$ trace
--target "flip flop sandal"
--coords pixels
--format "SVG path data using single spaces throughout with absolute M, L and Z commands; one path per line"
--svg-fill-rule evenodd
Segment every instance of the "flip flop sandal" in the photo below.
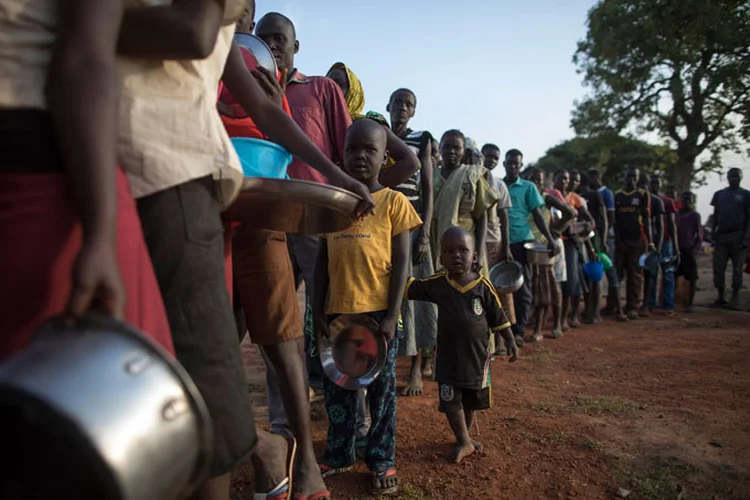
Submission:
M 376 495 L 390 495 L 398 492 L 398 479 L 396 476 L 396 485 L 391 487 L 377 487 L 376 483 L 382 486 L 387 478 L 398 475 L 396 469 L 388 469 L 375 472 L 373 472 L 373 480 L 371 490 L 371 494 Z
M 306 495 L 299 493 L 294 493 L 294 500 L 331 500 L 331 495 L 330 491 L 322 491 L 314 493 L 310 495 Z
M 292 437 L 286 438 L 288 443 L 287 464 L 287 477 L 283 479 L 280 483 L 269 492 L 265 493 L 255 492 L 253 495 L 253 500 L 284 500 L 288 499 L 292 486 L 294 464 L 297 448 L 296 440 Z
M 353 465 L 346 466 L 337 468 L 324 464 L 319 464 L 319 468 L 323 479 L 336 475 L 348 472 L 353 469 Z

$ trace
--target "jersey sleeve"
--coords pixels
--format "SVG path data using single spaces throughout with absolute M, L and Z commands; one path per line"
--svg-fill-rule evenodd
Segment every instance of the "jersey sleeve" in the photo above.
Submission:
M 406 286 L 404 296 L 404 300 L 416 300 L 430 302 L 435 302 L 434 295 L 434 287 L 436 283 L 435 276 L 424 279 L 420 279 L 418 280 L 413 277 L 409 277 Z
M 491 282 L 485 277 L 483 277 L 484 290 L 484 299 L 486 310 L 488 326 L 490 327 L 491 331 L 496 332 L 502 330 L 511 326 L 503 309 L 502 308 L 501 302 Z
M 402 193 L 394 191 L 392 202 L 390 205 L 390 215 L 392 232 L 390 236 L 395 236 L 405 231 L 412 231 L 422 225 L 422 221 L 416 211 L 406 197 Z

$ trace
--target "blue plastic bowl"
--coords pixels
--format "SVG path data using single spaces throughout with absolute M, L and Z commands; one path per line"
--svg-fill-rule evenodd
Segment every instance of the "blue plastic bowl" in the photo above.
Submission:
M 602 262 L 588 262 L 583 265 L 584 272 L 587 276 L 592 282 L 597 282 L 602 280 L 604 275 L 604 266 Z
M 234 137 L 231 141 L 241 161 L 243 172 L 246 177 L 256 177 L 277 178 L 282 179 L 286 178 L 287 167 L 292 162 L 292 155 L 283 147 L 274 143 L 260 139 L 250 138 Z

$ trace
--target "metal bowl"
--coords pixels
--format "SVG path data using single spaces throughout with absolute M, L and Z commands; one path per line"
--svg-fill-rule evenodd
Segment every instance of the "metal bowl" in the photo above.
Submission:
M 510 261 L 497 264 L 490 269 L 489 276 L 490 280 L 496 288 L 497 292 L 503 294 L 514 293 L 522 287 L 524 282 L 523 269 L 521 265 L 514 261 Z
M 371 382 L 377 378 L 385 364 L 388 346 L 385 338 L 378 333 L 378 324 L 367 315 L 343 315 L 336 318 L 330 325 L 330 338 L 319 338 L 319 353 L 324 372 L 332 382 L 345 389 L 354 390 L 368 386 Z
M 349 227 L 355 222 L 355 210 L 361 199 L 351 192 L 332 186 L 308 181 L 250 177 L 244 177 L 242 191 L 236 201 L 226 210 L 226 218 L 233 221 L 240 222 L 249 227 L 281 231 L 289 233 L 315 234 L 337 232 Z
M 532 265 L 553 265 L 557 257 L 552 257 L 546 243 L 530 242 L 524 245 L 526 252 L 528 263 Z
M 211 458 L 212 430 L 209 413 L 197 388 L 182 366 L 161 347 L 129 326 L 100 315 L 90 314 L 71 327 L 58 318 L 45 325 L 27 348 L 0 364 L 0 414 L 5 422 L 2 441 L 7 453 L 14 455 L 12 442 L 34 442 L 33 455 L 45 457 L 61 455 L 65 457 L 56 472 L 59 477 L 45 479 L 73 491 L 85 490 L 88 494 L 76 498 L 115 498 L 123 500 L 155 500 L 187 497 L 205 478 Z M 8 420 L 15 425 L 8 429 Z
M 658 272 L 660 261 L 660 255 L 654 251 L 650 251 L 643 254 L 639 257 L 639 266 L 646 271 L 655 276 Z
M 238 33 L 233 36 L 240 49 L 243 59 L 248 70 L 254 70 L 262 66 L 274 75 L 278 75 L 278 71 L 276 61 L 270 49 L 264 41 L 255 35 L 242 33 Z M 225 115 L 235 118 L 245 118 L 248 116 L 244 109 L 236 102 L 227 89 L 222 86 L 217 105 L 219 112 Z

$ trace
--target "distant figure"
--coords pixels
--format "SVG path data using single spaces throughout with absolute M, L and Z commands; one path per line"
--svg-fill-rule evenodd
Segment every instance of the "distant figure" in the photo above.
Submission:
M 664 238 L 663 216 L 665 212 L 664 204 L 660 197 L 648 191 L 649 179 L 647 173 L 641 172 L 638 178 L 637 187 L 647 193 L 649 200 L 651 216 L 650 220 L 652 232 L 652 241 L 654 245 L 654 251 L 660 254 Z M 639 312 L 639 316 L 644 317 L 650 317 L 651 309 L 648 303 L 648 299 L 653 288 L 657 286 L 658 270 L 658 265 L 655 273 L 644 270 L 644 280 L 643 287 L 644 300 Z
M 739 304 L 739 291 L 742 285 L 744 264 L 750 232 L 750 192 L 740 187 L 743 175 L 739 168 L 732 168 L 727 172 L 728 187 L 718 191 L 714 194 L 711 204 L 714 208 L 714 214 L 711 234 L 714 242 L 714 282 L 718 295 L 717 300 L 713 303 L 713 307 L 724 307 L 737 308 Z M 725 270 L 729 260 L 732 261 L 732 295 L 728 304 L 725 298 Z
M 607 240 L 609 229 L 609 223 L 607 215 L 607 208 L 602 195 L 591 183 L 591 172 L 590 170 L 582 181 L 582 190 L 581 195 L 587 203 L 587 207 L 595 222 L 595 235 L 592 242 L 593 248 L 596 253 L 602 252 L 608 254 Z M 601 321 L 600 313 L 601 297 L 601 287 L 602 281 L 598 282 L 591 282 L 588 296 L 586 298 L 585 310 L 583 316 L 583 322 L 589 324 L 595 324 Z M 616 271 L 611 267 L 606 273 L 609 275 L 611 271 L 616 277 Z
M 436 366 L 436 379 L 439 385 L 439 411 L 445 413 L 456 440 L 455 448 L 448 457 L 451 462 L 458 463 L 476 451 L 481 450 L 481 445 L 470 437 L 475 411 L 492 407 L 490 368 L 490 332 L 501 333 L 510 352 L 510 361 L 516 361 L 518 353 L 508 321 L 504 313 L 494 287 L 487 277 L 481 275 L 474 270 L 478 261 L 478 256 L 472 235 L 455 225 L 447 229 L 442 236 L 440 243 L 440 259 L 444 271 L 429 278 L 419 280 L 409 279 L 405 296 L 410 300 L 428 301 L 438 304 L 438 344 Z
M 676 215 L 676 222 L 678 230 L 678 235 L 680 262 L 676 272 L 676 276 L 683 276 L 690 284 L 689 297 L 686 312 L 690 313 L 694 312 L 694 300 L 698 275 L 698 269 L 696 257 L 701 248 L 703 239 L 703 229 L 700 214 L 695 211 L 696 196 L 690 192 L 684 192 L 681 197 L 681 207 Z
M 649 187 L 652 194 L 659 197 L 663 203 L 664 211 L 662 216 L 663 238 L 661 249 L 661 260 L 669 259 L 676 255 L 679 248 L 678 233 L 675 221 L 675 215 L 677 211 L 675 200 L 668 196 L 660 193 L 662 186 L 662 177 L 658 174 L 652 174 L 650 178 Z M 659 307 L 668 315 L 674 315 L 674 306 L 675 285 L 674 266 L 665 266 L 662 273 L 662 291 L 663 299 Z M 646 299 L 648 307 L 652 309 L 657 307 L 658 285 L 658 277 L 654 277 L 654 281 Z M 653 217 L 657 215 L 652 213 Z
M 635 168 L 628 168 L 625 173 L 625 188 L 617 192 L 615 196 L 616 209 L 615 214 L 615 242 L 616 256 L 615 260 L 619 279 L 624 279 L 627 272 L 627 296 L 625 310 L 628 319 L 635 320 L 639 317 L 638 310 L 643 298 L 643 270 L 639 264 L 640 256 L 651 246 L 650 198 L 648 192 L 637 188 L 636 184 L 639 174 L 639 170 Z

